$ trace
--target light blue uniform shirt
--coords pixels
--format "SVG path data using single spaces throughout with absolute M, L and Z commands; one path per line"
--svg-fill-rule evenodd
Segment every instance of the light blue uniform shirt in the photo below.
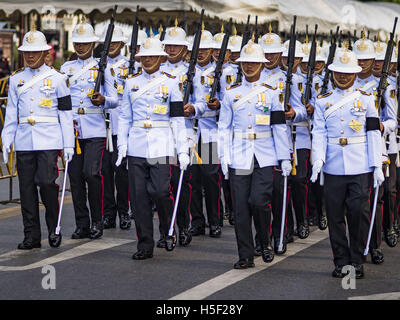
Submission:
M 53 75 L 47 77 L 43 80 L 37 82 L 22 92 L 19 99 L 17 93 L 18 89 L 33 79 L 51 70 L 47 65 L 43 65 L 39 68 L 35 69 L 27 68 L 11 76 L 9 82 L 9 88 L 5 122 L 1 137 L 4 145 L 10 145 L 14 142 L 16 151 L 59 150 L 66 148 L 73 148 L 75 144 L 72 114 L 72 110 L 60 110 L 61 107 L 58 103 L 60 98 L 69 99 L 70 93 L 67 82 L 67 76 L 58 72 Z M 26 123 L 19 123 L 20 118 L 30 117 L 29 116 L 58 118 L 58 123 L 53 123 L 37 122 L 33 125 Z M 44 99 L 48 99 L 47 104 L 43 104 Z M 50 86 L 45 87 L 46 81 Z
M 164 75 L 160 70 L 150 75 L 145 71 L 131 77 L 126 82 L 119 119 L 118 140 L 118 146 L 127 145 L 127 155 L 142 158 L 155 158 L 175 155 L 175 145 L 178 154 L 183 153 L 188 154 L 188 142 L 185 134 L 180 134 L 186 130 L 184 117 L 170 117 L 170 102 L 182 102 L 182 93 L 179 89 L 178 81 L 175 77 L 167 76 L 165 81 L 148 89 L 141 95 L 135 99 L 133 95 L 146 85 Z M 155 127 L 148 128 L 135 126 L 136 121 L 159 121 L 169 124 L 164 127 Z M 164 90 L 164 94 L 160 93 Z
M 362 111 L 356 112 L 354 104 L 358 101 L 355 99 L 345 104 L 331 114 L 325 119 L 324 112 L 356 90 L 355 85 L 347 90 L 343 90 L 336 88 L 331 94 L 327 94 L 317 99 L 314 112 L 314 125 L 312 133 L 313 139 L 312 151 L 314 161 L 321 160 L 325 163 L 323 169 L 324 172 L 332 175 L 355 175 L 367 173 L 373 171 L 375 167 L 381 167 L 382 163 L 381 152 L 381 135 L 379 130 L 372 130 L 366 131 L 366 118 L 378 118 L 378 114 L 375 104 L 375 100 L 374 96 L 366 94 L 361 94 L 359 101 L 362 105 Z M 348 144 L 344 146 L 328 142 L 328 138 L 352 138 L 355 137 L 366 137 L 366 141 L 361 143 Z M 361 126 L 360 131 L 353 130 L 349 125 L 352 120 L 357 121 Z
M 96 70 L 89 70 L 79 77 L 74 83 L 70 83 L 71 96 L 72 100 L 72 105 L 74 109 L 73 116 L 77 124 L 76 128 L 79 133 L 79 139 L 100 138 L 106 138 L 106 128 L 103 114 L 79 114 L 76 112 L 76 108 L 84 107 L 82 108 L 109 109 L 116 108 L 118 105 L 118 98 L 116 90 L 113 85 L 113 80 L 109 68 L 105 69 L 104 84 L 100 88 L 100 92 L 105 98 L 105 104 L 98 107 L 93 105 L 89 96 L 88 95 L 89 91 L 94 89 L 96 79 L 94 77 Z M 95 58 L 91 57 L 85 60 L 78 59 L 73 61 L 66 62 L 61 66 L 61 70 L 70 77 L 90 63 Z M 97 64 L 93 69 L 98 69 Z
M 254 155 L 261 167 L 272 166 L 277 166 L 279 160 L 286 160 L 290 159 L 289 144 L 286 133 L 287 129 L 285 123 L 271 125 L 270 120 L 271 111 L 284 111 L 283 104 L 279 101 L 279 91 L 270 89 L 264 90 L 264 100 L 260 94 L 247 100 L 236 108 L 235 112 L 233 107 L 234 103 L 246 96 L 252 91 L 263 85 L 261 80 L 250 83 L 243 79 L 242 84 L 226 91 L 221 107 L 220 120 L 218 126 L 218 141 L 219 157 L 222 158 L 229 152 L 226 156 L 230 158 L 231 162 L 230 167 L 236 169 L 250 170 Z M 270 132 L 272 136 L 253 140 L 241 138 L 235 135 L 235 131 L 246 133 L 261 133 Z M 265 121 L 268 117 L 269 121 Z

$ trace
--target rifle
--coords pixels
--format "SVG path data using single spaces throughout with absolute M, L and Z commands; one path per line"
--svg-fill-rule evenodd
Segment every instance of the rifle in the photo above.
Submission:
M 115 5 L 111 19 L 109 24 L 108 27 L 106 35 L 103 49 L 101 53 L 100 60 L 98 64 L 99 68 L 98 76 L 96 79 L 95 87 L 93 92 L 99 92 L 101 84 L 104 83 L 104 75 L 107 63 L 107 59 L 109 52 L 111 42 L 114 29 L 114 23 L 116 12 L 118 6 L 116 5 Z
M 394 44 L 394 36 L 398 19 L 397 16 L 395 19 L 392 33 L 390 33 L 390 38 L 387 46 L 382 72 L 377 90 L 376 105 L 378 109 L 379 114 L 381 113 L 380 112 L 383 100 L 383 95 L 387 85 L 387 79 L 393 50 Z
M 138 35 L 138 21 L 139 5 L 137 5 L 136 12 L 135 20 L 133 25 L 131 39 L 130 52 L 130 56 L 128 74 L 131 75 L 134 73 L 135 59 L 137 45 Z
M 400 101 L 400 55 L 398 51 L 397 54 L 397 69 L 396 67 L 397 73 L 396 86 L 397 94 L 397 98 L 398 104 Z M 397 143 L 399 143 L 400 142 L 399 129 L 397 129 Z M 400 116 L 400 109 L 398 106 L 397 113 L 397 118 L 399 118 Z M 397 52 L 400 44 L 400 39 L 397 43 Z M 397 125 L 398 127 L 398 124 Z
M 188 31 L 187 18 L 187 13 L 185 9 L 184 11 L 183 24 L 183 28 L 187 35 Z
M 107 31 L 105 39 L 103 51 L 101 52 L 101 56 L 98 65 L 99 69 L 98 74 L 94 88 L 94 92 L 99 92 L 101 84 L 104 84 L 104 76 L 107 63 L 107 59 L 109 52 L 111 42 L 114 29 L 114 22 L 116 14 L 117 9 L 118 5 L 115 5 L 109 25 Z M 107 136 L 107 140 L 106 145 L 108 146 L 108 150 L 111 152 L 113 151 L 110 127 L 110 115 L 103 108 L 103 116 L 105 120 L 106 126 Z M 98 95 L 93 95 L 94 98 Z
M 258 43 L 258 16 L 256 16 L 255 19 L 255 43 Z
M 295 32 L 297 16 L 294 16 L 293 21 L 291 28 L 289 45 L 288 56 L 288 60 L 287 64 L 288 68 L 286 76 L 286 80 L 284 98 L 284 107 L 286 113 L 290 110 L 288 106 L 291 93 L 291 89 L 293 73 L 293 69 L 295 57 L 296 41 L 296 32 Z M 292 162 L 292 174 L 296 176 L 296 164 L 297 160 L 296 151 L 296 126 L 292 124 L 291 126 L 292 136 L 293 147 Z
M 295 56 L 296 36 L 295 30 L 297 17 L 295 15 L 294 17 L 293 24 L 291 27 L 289 46 L 288 55 L 288 60 L 287 64 L 288 68 L 286 76 L 286 83 L 285 87 L 284 104 L 285 112 L 289 111 L 288 105 L 290 96 L 290 88 L 292 84 L 292 76 Z
M 348 48 L 351 52 L 353 50 L 352 45 L 352 41 L 350 31 L 348 31 Z
M 249 27 L 250 19 L 250 15 L 248 15 L 247 21 L 244 33 L 243 34 L 241 46 L 241 50 L 242 50 L 249 40 L 250 36 Z M 243 73 L 241 68 L 241 64 L 239 62 L 238 67 L 238 69 L 235 84 L 240 83 L 242 80 Z
M 316 54 L 316 37 L 318 26 L 316 23 L 315 28 L 315 32 L 313 36 L 312 43 L 310 51 L 309 60 L 307 70 L 306 87 L 304 95 L 304 105 L 307 106 L 311 97 L 311 91 L 315 66 Z
M 342 30 L 340 30 L 339 41 L 338 40 L 339 43 L 338 44 L 340 49 L 342 47 L 342 43 L 343 37 Z
M 188 66 L 186 85 L 185 92 L 183 100 L 183 105 L 185 106 L 189 101 L 190 94 L 192 93 L 193 89 L 193 79 L 195 75 L 195 67 L 197 63 L 197 59 L 199 51 L 199 48 L 202 30 L 202 26 L 204 15 L 204 9 L 202 9 L 200 18 L 194 39 L 190 58 L 189 63 L 189 68 Z
M 327 62 L 324 69 L 325 73 L 324 75 L 323 84 L 321 88 L 321 94 L 325 94 L 327 92 L 329 80 L 330 78 L 330 71 L 328 67 L 333 61 L 336 50 L 336 45 L 337 47 L 336 40 L 338 35 L 339 29 L 339 25 L 336 30 L 336 36 L 335 34 L 334 37 L 332 33 L 331 40 L 331 44 L 328 57 Z
M 220 91 L 220 79 L 222 75 L 222 70 L 225 59 L 228 43 L 232 28 L 232 18 L 230 18 L 228 28 L 224 36 L 220 51 L 216 65 L 214 73 L 214 79 L 211 90 L 210 96 L 210 100 L 216 96 L 216 93 Z
M 161 31 L 160 37 L 160 41 L 163 41 L 165 37 L 166 31 L 166 27 L 169 23 L 169 18 L 167 18 L 167 24 L 165 25 L 160 25 Z

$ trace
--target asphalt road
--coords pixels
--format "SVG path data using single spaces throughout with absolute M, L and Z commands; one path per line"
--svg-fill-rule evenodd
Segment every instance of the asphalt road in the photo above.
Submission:
M 66 299 L 71 300 L 104 299 L 166 300 L 170 299 L 241 300 L 302 299 L 344 299 L 370 296 L 382 299 L 400 299 L 400 275 L 398 271 L 400 263 L 400 246 L 389 248 L 383 243 L 385 262 L 381 265 L 371 264 L 369 255 L 365 268 L 365 279 L 356 280 L 356 289 L 343 290 L 340 279 L 331 278 L 333 268 L 332 256 L 327 231 L 322 232 L 314 228 L 309 238 L 304 240 L 298 239 L 288 246 L 288 251 L 284 256 L 276 257 L 272 264 L 264 264 L 260 258 L 256 258 L 256 268 L 245 270 L 233 270 L 233 263 L 237 261 L 237 250 L 234 232 L 234 228 L 225 222 L 221 238 L 216 239 L 205 236 L 194 237 L 190 246 L 183 248 L 178 246 L 172 253 L 155 247 L 154 258 L 142 261 L 135 261 L 130 258 L 136 250 L 136 234 L 134 225 L 130 230 L 111 229 L 105 231 L 102 239 L 92 241 L 88 240 L 71 240 L 70 236 L 75 228 L 74 215 L 70 194 L 67 193 L 62 222 L 63 243 L 59 249 L 50 248 L 47 242 L 47 232 L 44 219 L 44 213 L 41 209 L 42 235 L 42 248 L 26 252 L 16 250 L 16 246 L 23 238 L 22 219 L 19 206 L 15 204 L 0 207 L 0 299 Z M 41 286 L 44 275 L 41 268 L 46 265 L 52 265 L 55 269 L 56 289 L 47 291 Z M 0 201 L 8 196 L 8 182 L 0 179 Z M 158 219 L 154 219 L 155 240 L 158 240 Z

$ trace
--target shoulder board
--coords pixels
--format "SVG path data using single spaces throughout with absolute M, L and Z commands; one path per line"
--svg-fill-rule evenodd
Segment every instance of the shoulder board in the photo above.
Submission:
M 176 77 L 165 72 L 162 72 L 163 74 L 170 78 L 175 79 Z
M 263 83 L 263 87 L 264 86 L 270 89 L 275 90 L 277 89 L 277 87 L 273 87 L 265 83 Z
M 61 74 L 66 74 L 64 72 L 60 71 L 60 70 L 53 67 L 50 67 L 55 70 Z
M 332 91 L 324 94 L 319 95 L 317 98 L 319 99 L 327 97 L 333 93 Z
M 366 92 L 359 89 L 357 89 L 359 92 L 365 95 L 370 96 L 371 94 Z
M 141 73 L 142 75 L 142 70 L 141 70 L 135 74 L 130 75 L 129 74 L 128 79 L 136 77 L 140 75 Z
M 226 90 L 234 89 L 235 88 L 240 86 L 241 84 L 241 82 L 234 84 L 227 87 Z
M 11 75 L 12 76 L 16 75 L 16 74 L 21 72 L 26 68 L 24 67 L 21 68 L 13 72 Z

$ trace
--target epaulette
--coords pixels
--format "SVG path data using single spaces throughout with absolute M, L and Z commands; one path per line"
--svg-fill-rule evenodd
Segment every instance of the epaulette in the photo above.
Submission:
M 359 89 L 357 89 L 359 92 L 365 95 L 370 96 L 371 94 L 366 92 Z
M 135 74 L 130 75 L 129 74 L 128 79 L 136 77 L 140 75 L 141 73 L 142 75 L 142 70 L 141 70 Z
M 273 87 L 265 83 L 262 84 L 262 85 L 270 89 L 275 90 L 277 89 L 277 87 Z
M 162 72 L 163 74 L 170 78 L 175 79 L 176 77 L 165 72 Z
M 229 90 L 237 87 L 241 85 L 241 82 L 237 83 L 236 83 L 227 87 L 226 90 Z
M 319 95 L 318 96 L 317 98 L 319 99 L 327 97 L 333 93 L 332 91 L 327 93 Z
M 11 75 L 12 76 L 16 75 L 16 74 L 21 72 L 26 68 L 24 67 L 21 68 L 13 72 Z
M 52 65 L 51 68 L 55 70 L 61 74 L 65 74 L 65 73 L 56 68 L 55 69 Z

